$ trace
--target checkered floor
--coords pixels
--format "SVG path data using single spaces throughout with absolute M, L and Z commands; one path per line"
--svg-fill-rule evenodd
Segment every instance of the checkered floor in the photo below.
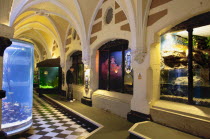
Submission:
M 86 130 L 63 114 L 41 99 L 36 95 L 34 95 L 34 99 L 33 116 L 33 126 L 27 131 L 21 134 L 11 137 L 13 139 L 62 139 L 80 139 L 85 138 L 90 133 L 86 131 Z

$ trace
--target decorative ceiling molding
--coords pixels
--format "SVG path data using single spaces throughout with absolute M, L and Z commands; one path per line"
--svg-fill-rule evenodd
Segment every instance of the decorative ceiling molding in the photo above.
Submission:
M 47 16 L 47 18 L 50 14 L 45 10 L 41 9 L 40 10 L 35 12 L 36 15 L 43 16 Z

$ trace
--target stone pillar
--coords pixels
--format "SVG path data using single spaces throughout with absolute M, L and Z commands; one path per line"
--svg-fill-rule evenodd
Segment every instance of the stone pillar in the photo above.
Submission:
M 148 16 L 147 9 L 151 5 L 150 2 L 151 0 L 149 1 L 137 0 L 136 9 L 138 10 L 136 10 L 138 14 L 136 14 L 136 33 L 135 31 L 136 36 L 136 40 L 133 45 L 132 52 L 132 64 L 134 73 L 133 78 L 134 82 L 133 91 L 133 97 L 131 101 L 131 110 L 127 115 L 127 120 L 133 123 L 135 123 L 148 120 L 150 119 L 149 113 L 150 113 L 149 95 L 151 92 L 153 88 L 152 87 L 152 70 L 150 67 L 150 60 L 149 53 L 151 52 L 147 52 L 146 41 L 146 36 L 147 22 L 145 16 Z

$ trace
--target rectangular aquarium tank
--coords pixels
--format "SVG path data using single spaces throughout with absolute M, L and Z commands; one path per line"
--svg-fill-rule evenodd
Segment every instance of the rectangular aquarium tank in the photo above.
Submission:
M 2 101 L 2 122 L 1 126 L 3 131 L 4 131 L 9 135 L 13 135 L 23 131 L 29 128 L 32 124 L 32 113 L 33 91 L 33 67 L 34 63 L 33 58 L 33 53 L 34 49 L 32 44 L 22 41 L 14 40 L 10 40 L 12 41 L 12 45 L 5 50 L 3 58 L 3 82 L 2 87 L 6 92 L 6 96 Z
M 59 84 L 59 67 L 40 67 L 39 70 L 39 88 L 42 89 L 57 89 Z
M 182 102 L 187 103 L 188 97 L 188 78 L 189 74 L 188 69 L 188 37 L 179 36 L 183 33 L 178 32 L 176 33 L 169 33 L 161 36 L 161 48 L 160 50 L 161 54 L 160 81 L 160 85 L 161 99 L 167 100 L 171 100 L 177 102 Z M 194 34 L 193 39 L 193 54 L 192 52 L 193 60 L 192 65 L 193 75 L 191 76 L 193 80 L 193 86 L 192 91 L 193 95 L 193 99 L 196 105 L 210 107 L 210 44 L 208 49 L 207 46 L 207 38 L 200 36 L 195 36 Z

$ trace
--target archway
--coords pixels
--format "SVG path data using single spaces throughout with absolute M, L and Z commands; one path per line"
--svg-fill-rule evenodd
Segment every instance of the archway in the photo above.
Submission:
M 184 99 L 186 99 L 189 104 L 196 104 L 204 106 L 208 106 L 208 99 L 210 99 L 210 96 L 208 92 L 210 92 L 210 31 L 207 30 L 210 26 L 210 22 L 206 19 L 210 18 L 210 12 L 208 12 L 203 14 L 193 17 L 179 24 L 172 28 L 163 35 L 161 37 L 161 46 L 160 50 L 162 62 L 161 61 L 160 78 L 160 91 L 161 95 L 160 98 L 163 99 L 181 102 L 185 102 Z M 206 101 L 203 100 L 206 99 Z

